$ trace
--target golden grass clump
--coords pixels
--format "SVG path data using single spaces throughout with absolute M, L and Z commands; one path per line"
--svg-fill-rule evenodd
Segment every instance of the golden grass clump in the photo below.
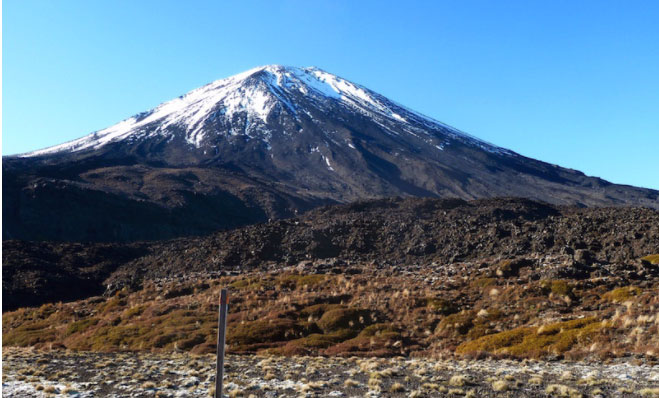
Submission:
M 529 384 L 535 385 L 539 385 L 543 384 L 543 378 L 538 376 L 532 376 L 528 381 Z
M 449 385 L 456 387 L 461 387 L 470 384 L 470 381 L 468 377 L 463 375 L 453 375 L 449 380 Z
M 553 396 L 573 398 L 582 398 L 583 396 L 579 391 L 571 387 L 565 385 L 555 384 L 549 384 L 545 390 L 546 393 Z
M 638 391 L 639 395 L 643 396 L 644 397 L 659 397 L 659 387 L 655 387 L 657 388 L 644 388 Z
M 634 286 L 627 286 L 618 288 L 606 293 L 601 297 L 605 300 L 616 303 L 621 303 L 625 302 L 634 297 L 639 295 L 643 291 L 639 288 Z
M 659 264 L 659 254 L 653 254 L 641 258 L 642 261 L 655 265 Z
M 423 383 L 421 387 L 426 390 L 431 391 L 439 391 L 442 386 L 438 385 L 440 384 L 433 383 L 427 382 L 429 383 Z
M 403 392 L 405 391 L 405 387 L 400 383 L 396 382 L 392 384 L 389 390 L 393 393 L 399 392 Z
M 504 354 L 520 357 L 539 357 L 545 354 L 558 354 L 566 352 L 577 343 L 586 344 L 602 329 L 603 325 L 596 317 L 592 317 L 546 325 L 542 328 L 534 327 L 524 327 L 484 336 L 475 340 L 463 343 L 455 351 L 460 354 L 473 354 L 481 352 Z
M 349 378 L 344 381 L 344 386 L 348 388 L 356 388 L 360 386 L 361 385 L 358 381 Z
M 507 391 L 511 387 L 510 386 L 507 381 L 503 380 L 497 380 L 492 383 L 492 389 L 495 391 L 500 392 Z

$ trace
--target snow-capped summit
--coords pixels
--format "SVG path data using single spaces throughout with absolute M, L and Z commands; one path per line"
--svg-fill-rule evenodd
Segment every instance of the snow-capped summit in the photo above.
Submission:
M 366 88 L 315 67 L 300 68 L 277 65 L 269 65 L 255 68 L 227 78 L 218 80 L 164 103 L 149 111 L 138 114 L 107 128 L 70 142 L 20 155 L 24 157 L 30 157 L 69 152 L 97 149 L 107 144 L 127 139 L 135 139 L 158 136 L 171 137 L 176 134 L 183 134 L 186 142 L 198 148 L 205 145 L 211 147 L 215 144 L 204 140 L 221 132 L 227 135 L 243 134 L 252 138 L 257 138 L 267 143 L 271 139 L 268 127 L 268 119 L 271 115 L 283 113 L 299 122 L 301 117 L 309 114 L 303 102 L 310 102 L 322 111 L 332 111 L 334 107 L 342 107 L 351 112 L 357 112 L 372 118 L 384 128 L 390 130 L 401 128 L 409 134 L 431 135 L 428 130 L 440 129 L 450 136 L 470 141 L 488 150 L 503 151 L 502 149 L 486 143 L 439 122 L 408 109 Z M 239 125 L 232 125 L 237 118 L 243 122 Z M 218 129 L 218 125 L 225 129 Z
M 567 169 L 525 157 L 483 141 L 409 109 L 369 89 L 318 68 L 303 68 L 268 65 L 211 83 L 105 129 L 67 143 L 26 154 L 3 158 L 3 235 L 5 239 L 106 240 L 158 239 L 200 233 L 291 215 L 324 204 L 394 196 L 429 196 L 471 198 L 502 196 L 519 196 L 556 203 L 587 205 L 635 204 L 659 208 L 659 192 L 614 184 Z

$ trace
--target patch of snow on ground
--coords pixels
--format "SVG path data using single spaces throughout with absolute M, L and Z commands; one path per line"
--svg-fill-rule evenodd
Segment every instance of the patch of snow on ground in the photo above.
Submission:
M 334 170 L 330 162 L 329 158 L 323 155 L 323 159 L 324 159 L 327 165 L 329 170 L 334 171 Z

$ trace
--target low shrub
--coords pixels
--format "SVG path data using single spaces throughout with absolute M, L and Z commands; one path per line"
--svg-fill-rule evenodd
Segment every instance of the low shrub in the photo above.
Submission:
M 99 319 L 93 318 L 88 318 L 77 321 L 73 323 L 68 326 L 65 335 L 69 336 L 76 333 L 82 333 L 92 326 L 93 326 L 99 323 Z
M 323 314 L 321 318 L 317 321 L 317 325 L 322 329 L 324 333 L 328 333 L 343 329 L 361 330 L 368 325 L 372 323 L 371 318 L 371 311 L 362 309 L 346 308 L 338 308 L 327 311 Z
M 123 317 L 124 319 L 128 319 L 134 317 L 134 316 L 138 316 L 142 314 L 146 308 L 146 306 L 144 305 L 135 305 L 124 312 Z
M 307 274 L 303 275 L 297 274 L 290 274 L 288 275 L 283 275 L 279 278 L 279 282 L 283 287 L 287 287 L 293 289 L 297 289 L 306 286 L 313 287 L 325 282 L 327 278 L 326 275 L 320 274 Z
M 440 336 L 446 337 L 458 335 L 466 335 L 474 325 L 474 320 L 477 316 L 473 310 L 464 310 L 457 313 L 446 316 L 441 320 L 437 326 L 436 331 Z
M 455 303 L 451 301 L 439 298 L 429 297 L 431 298 L 426 298 L 426 306 L 433 311 L 443 315 L 449 315 L 458 312 L 459 309 Z
M 316 318 L 320 318 L 324 314 L 329 311 L 339 309 L 343 309 L 347 307 L 337 304 L 317 304 L 310 306 L 306 307 L 299 311 L 300 317 L 305 319 L 311 316 L 311 317 Z
M 547 294 L 551 292 L 555 295 L 562 296 L 572 296 L 573 290 L 572 286 L 568 282 L 564 280 L 545 280 L 541 282 L 541 286 L 544 292 Z
M 3 331 L 2 342 L 3 346 L 19 346 L 23 347 L 36 345 L 40 343 L 45 343 L 50 342 L 56 339 L 57 333 L 56 329 L 53 328 L 51 323 L 46 320 L 40 320 L 34 322 L 26 323 L 18 327 L 8 331 Z
M 488 287 L 496 285 L 496 279 L 494 278 L 487 277 L 484 277 L 473 280 L 470 285 L 473 287 L 482 288 Z
M 328 355 L 344 355 L 348 356 L 357 355 L 393 356 L 397 354 L 396 346 L 396 342 L 402 342 L 402 337 L 399 330 L 389 325 L 383 324 L 374 324 L 364 329 L 355 337 L 337 344 L 331 346 L 324 351 Z
M 643 291 L 639 288 L 634 286 L 627 286 L 618 288 L 606 293 L 602 297 L 603 299 L 611 302 L 620 303 L 627 301 L 633 297 L 638 295 Z
M 272 319 L 268 320 L 263 320 L 247 322 L 229 327 L 227 333 L 227 342 L 229 345 L 241 347 L 248 350 L 250 345 L 261 345 L 265 343 L 283 342 L 295 339 L 304 335 L 306 327 L 291 319 Z
M 549 324 L 541 327 L 523 327 L 489 335 L 461 344 L 455 351 L 460 354 L 468 354 L 472 355 L 482 352 L 493 354 L 504 354 L 519 357 L 539 357 L 549 354 L 561 354 L 567 351 L 579 342 L 580 347 L 589 344 L 593 337 L 598 334 L 603 327 L 603 323 L 594 317 Z

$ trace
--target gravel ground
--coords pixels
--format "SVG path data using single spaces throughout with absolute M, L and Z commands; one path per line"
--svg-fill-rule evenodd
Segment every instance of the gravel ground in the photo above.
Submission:
M 226 369 L 225 392 L 230 397 L 431 397 L 437 396 L 496 397 L 614 397 L 659 396 L 659 365 L 634 365 L 624 362 L 605 364 L 529 361 L 453 361 L 401 358 L 389 359 L 371 358 L 228 356 Z M 215 361 L 213 356 L 195 356 L 187 354 L 101 353 L 57 351 L 38 351 L 30 349 L 4 348 L 3 353 L 2 397 L 37 397 L 54 396 L 87 397 L 210 397 L 213 393 Z

